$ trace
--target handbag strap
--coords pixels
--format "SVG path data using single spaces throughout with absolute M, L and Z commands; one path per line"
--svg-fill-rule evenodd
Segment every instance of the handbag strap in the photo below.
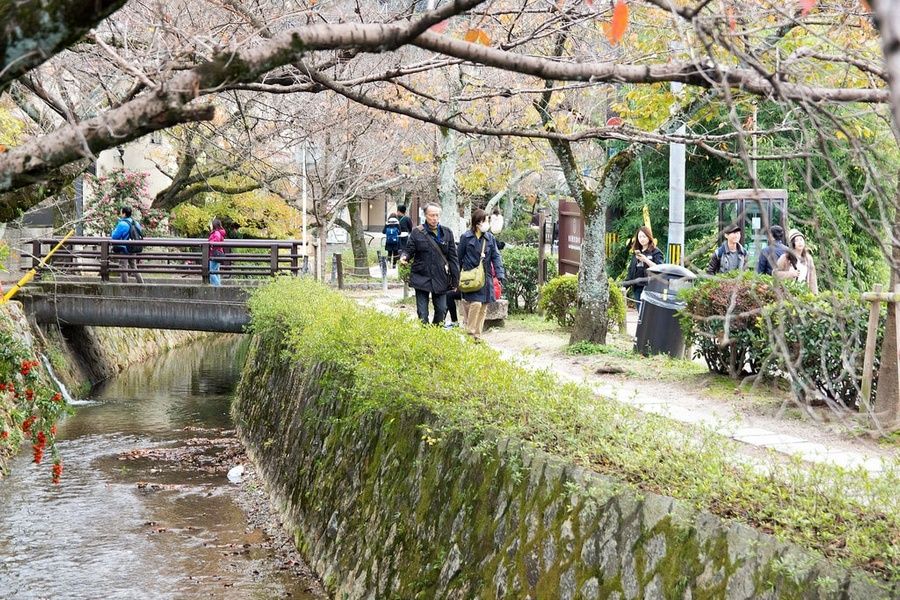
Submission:
M 444 262 L 446 267 L 449 268 L 449 264 L 447 258 L 442 250 L 435 240 L 431 237 L 425 229 L 424 224 L 418 228 L 423 234 L 431 243 L 438 251 Z

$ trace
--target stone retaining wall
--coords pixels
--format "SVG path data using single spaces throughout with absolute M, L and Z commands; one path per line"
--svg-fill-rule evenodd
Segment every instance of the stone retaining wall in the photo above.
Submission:
M 518 442 L 443 430 L 426 409 L 351 414 L 342 396 L 348 376 L 324 365 L 306 368 L 285 362 L 277 342 L 257 342 L 248 359 L 233 411 L 238 430 L 302 552 L 336 598 L 528 598 L 540 599 L 867 598 L 892 597 L 861 574 L 848 572 L 812 554 L 744 526 L 690 508 L 670 498 L 638 492 L 614 480 L 561 461 Z

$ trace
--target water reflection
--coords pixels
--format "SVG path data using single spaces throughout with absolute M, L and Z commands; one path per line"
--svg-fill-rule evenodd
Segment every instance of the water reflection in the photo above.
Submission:
M 235 490 L 221 474 L 167 467 L 152 461 L 119 461 L 118 454 L 137 448 L 163 447 L 198 434 L 185 427 L 230 428 L 229 405 L 247 346 L 239 338 L 205 340 L 130 369 L 95 391 L 78 412 L 60 427 L 60 449 L 66 462 L 62 486 L 51 485 L 49 465 L 32 465 L 25 453 L 15 459 L 9 478 L 0 482 L 0 598 L 244 598 L 305 597 L 300 583 L 274 569 L 257 532 L 247 532 L 244 516 L 234 501 Z M 138 489 L 139 480 L 167 484 L 172 487 L 154 492 Z

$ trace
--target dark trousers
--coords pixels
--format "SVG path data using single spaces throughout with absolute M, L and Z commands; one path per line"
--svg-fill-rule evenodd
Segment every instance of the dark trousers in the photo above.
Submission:
M 461 294 L 458 290 L 453 292 L 449 292 L 446 294 L 447 304 L 447 311 L 449 315 L 452 322 L 457 324 L 459 321 L 457 310 L 457 306 L 456 301 L 461 299 Z
M 427 325 L 429 322 L 428 318 L 429 312 L 428 303 L 430 294 L 434 309 L 434 317 L 432 323 L 443 325 L 447 311 L 447 298 L 446 294 L 435 294 L 425 290 L 415 289 L 417 316 L 422 323 Z
M 396 244 L 387 244 L 385 248 L 388 258 L 389 263 L 392 267 L 396 267 L 397 262 L 400 256 L 400 246 L 399 242 Z

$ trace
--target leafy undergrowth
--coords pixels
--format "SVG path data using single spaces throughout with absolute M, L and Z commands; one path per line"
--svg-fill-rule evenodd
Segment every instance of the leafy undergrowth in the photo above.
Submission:
M 254 333 L 281 341 L 288 357 L 301 362 L 330 362 L 351 374 L 354 385 L 347 391 L 356 411 L 395 410 L 425 406 L 452 427 L 475 434 L 499 430 L 578 463 L 631 482 L 642 489 L 676 497 L 729 518 L 735 518 L 893 582 L 900 579 L 900 504 L 897 493 L 900 471 L 895 463 L 877 478 L 862 470 L 849 470 L 830 465 L 808 465 L 798 462 L 749 466 L 739 457 L 734 444 L 711 432 L 641 413 L 630 407 L 598 398 L 585 386 L 562 383 L 549 373 L 533 373 L 502 360 L 494 349 L 468 342 L 453 333 L 402 322 L 359 305 L 309 280 L 282 278 L 256 291 L 250 302 Z

